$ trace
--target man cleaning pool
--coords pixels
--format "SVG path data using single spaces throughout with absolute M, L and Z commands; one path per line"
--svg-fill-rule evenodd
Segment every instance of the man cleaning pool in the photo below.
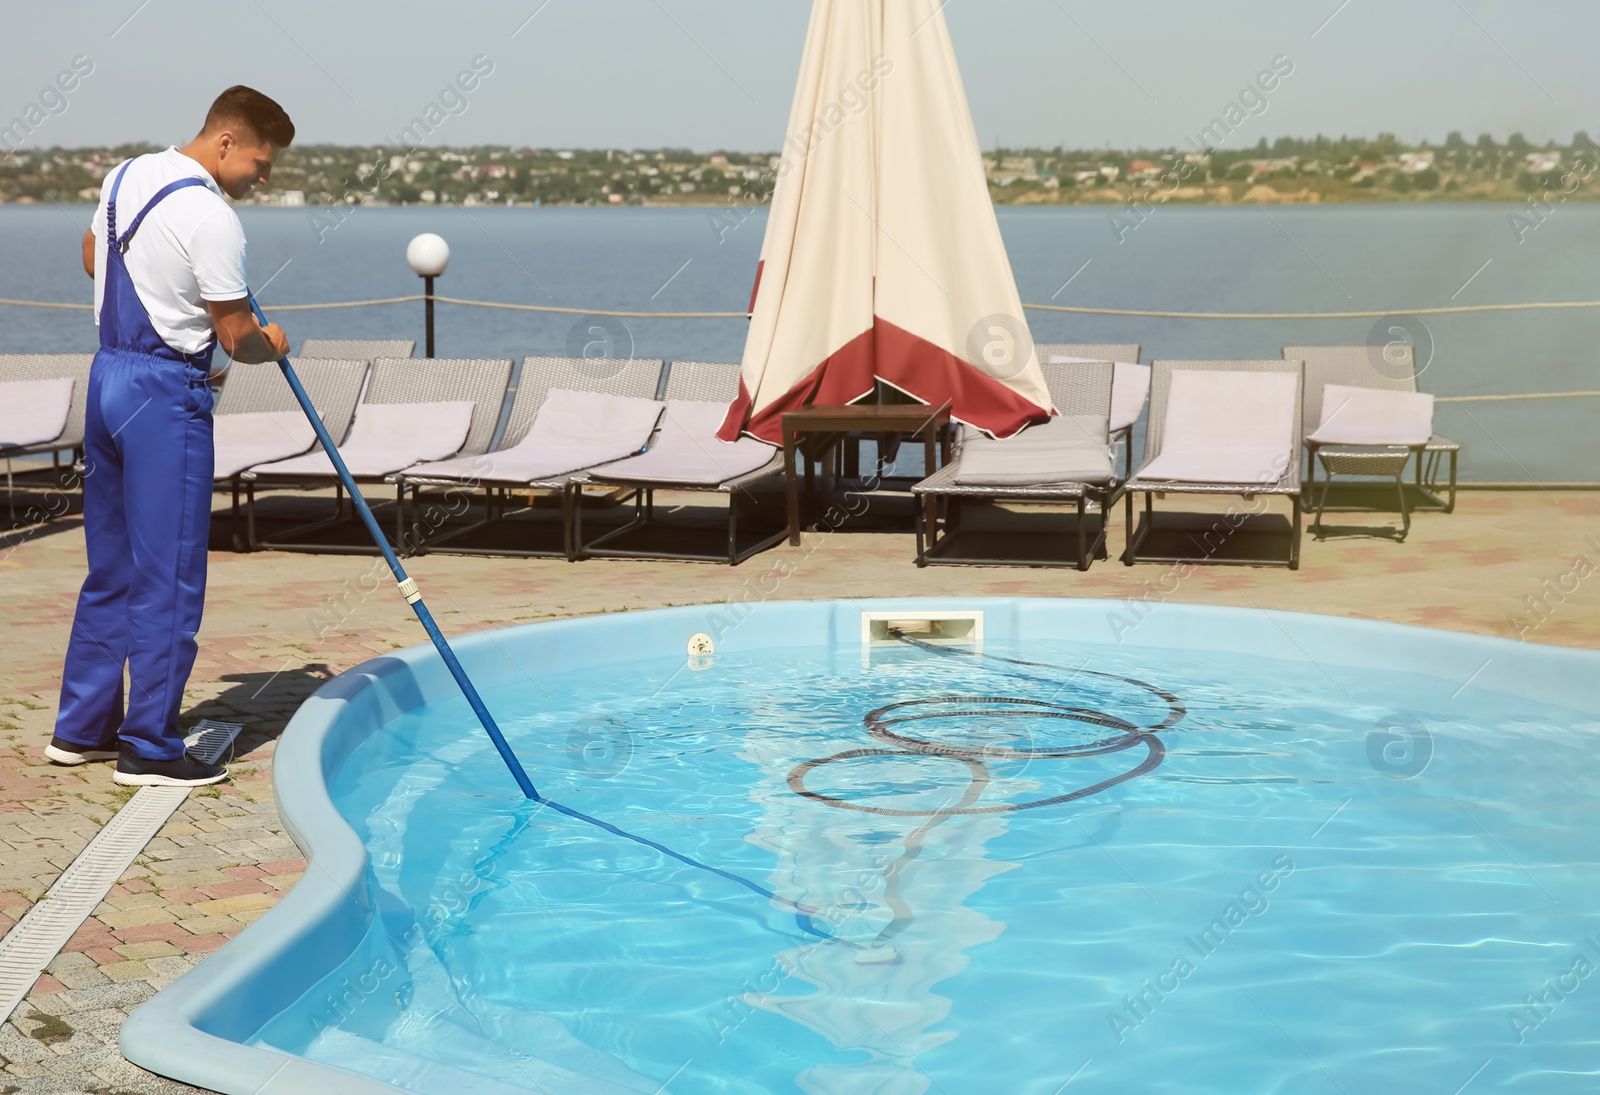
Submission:
M 257 323 L 247 299 L 245 232 L 224 195 L 238 200 L 269 180 L 273 163 L 294 137 L 294 124 L 276 102 L 251 88 L 235 85 L 212 103 L 200 132 L 187 146 L 135 157 L 108 172 L 93 225 L 81 241 L 84 270 L 94 279 L 100 346 L 91 368 L 85 422 L 83 502 L 88 571 L 77 605 L 65 662 L 57 723 L 45 757 L 63 766 L 115 759 L 117 784 L 191 786 L 220 782 L 227 769 L 188 756 L 178 722 L 184 688 L 195 659 L 205 591 L 213 463 L 211 356 L 218 343 L 235 362 L 267 362 L 288 355 L 289 343 L 281 327 Z

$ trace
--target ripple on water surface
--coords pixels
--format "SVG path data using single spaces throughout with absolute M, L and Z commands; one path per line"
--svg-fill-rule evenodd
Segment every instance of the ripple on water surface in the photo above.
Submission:
M 1598 725 L 1593 715 L 1470 691 L 1440 679 L 1198 653 L 1114 651 L 1055 642 L 968 658 L 912 648 L 835 652 L 805 648 L 710 660 L 649 662 L 522 682 L 486 697 L 548 798 L 696 861 L 693 865 L 550 807 L 522 801 L 462 702 L 410 712 L 363 743 L 333 789 L 338 806 L 367 844 L 379 918 L 359 952 L 259 1034 L 259 1041 L 423 1091 L 622 1091 L 859 1093 L 1002 1092 L 1117 1091 L 1452 1091 L 1484 1067 L 1475 1084 L 1524 1092 L 1592 1090 L 1600 944 L 1591 943 L 1599 782 L 1585 759 Z

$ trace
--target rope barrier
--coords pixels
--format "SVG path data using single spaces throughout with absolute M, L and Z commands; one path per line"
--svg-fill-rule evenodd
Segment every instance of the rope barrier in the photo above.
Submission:
M 1308 320 L 1461 314 L 1503 311 L 1600 308 L 1600 301 L 1570 301 L 1566 302 L 1533 302 L 1473 305 L 1415 309 L 1403 312 L 1393 310 L 1261 313 L 1243 312 L 1198 312 L 1097 308 L 1044 304 L 1022 304 L 1024 309 L 1074 314 L 1158 318 L 1236 320 Z M 520 304 L 435 296 L 435 302 L 465 306 L 544 313 L 629 318 L 731 319 L 749 317 L 746 311 L 667 312 L 595 309 Z M 426 299 L 422 294 L 387 298 L 321 303 L 275 305 L 275 311 L 339 309 L 409 303 Z M 0 298 L 0 305 L 82 310 L 91 309 L 89 304 L 34 301 Z
M 290 310 L 319 310 L 384 305 L 413 302 L 426 299 L 421 295 L 404 296 L 369 300 L 291 305 L 274 305 L 274 312 Z
M 1249 320 L 1281 320 L 1371 318 L 1456 314 L 1520 310 L 1540 310 L 1600 307 L 1600 301 L 1574 301 L 1570 302 L 1532 302 L 1459 306 L 1402 310 L 1282 313 L 1190 312 L 1116 309 L 1036 304 L 1022 304 L 1025 309 L 1078 314 L 1190 319 Z
M 78 310 L 91 310 L 93 305 L 87 304 L 16 300 L 0 298 L 0 305 Z
M 443 303 L 534 312 L 628 318 L 747 318 L 749 314 L 743 311 L 733 312 L 656 312 L 570 308 L 477 301 L 439 296 L 435 296 L 433 300 Z M 422 296 L 409 299 L 422 300 Z
M 1290 319 L 1367 318 L 1403 314 L 1390 311 L 1360 311 L 1317 313 L 1223 313 L 1101 309 L 1067 306 L 1024 304 L 1024 308 L 1068 313 L 1168 318 L 1261 320 Z M 747 312 L 655 312 L 573 308 L 472 300 L 435 295 L 435 302 L 465 306 L 544 313 L 626 318 L 746 318 Z M 1600 301 L 1477 305 L 1415 310 L 1404 314 L 1416 316 L 1525 309 L 1552 309 L 1600 307 Z M 1574 391 L 1570 392 L 1496 394 L 1460 396 L 1435 396 L 1435 402 L 1445 403 L 1593 397 L 1600 397 L 1600 391 Z M 275 311 L 305 311 L 375 306 L 417 302 L 427 298 L 419 294 L 379 299 L 275 306 Z M 0 305 L 77 310 L 91 310 L 90 304 L 0 299 Z
M 1572 391 L 1570 392 L 1490 394 L 1448 397 L 1436 395 L 1435 402 L 1471 402 L 1584 397 L 1600 397 L 1600 391 Z
M 433 299 L 438 303 L 508 310 L 572 315 L 629 318 L 692 319 L 721 318 L 747 318 L 747 312 L 663 312 L 593 309 L 518 304 L 514 303 L 470 300 L 436 295 Z M 418 294 L 387 298 L 321 303 L 274 305 L 274 312 L 338 309 L 399 304 L 426 300 L 424 295 Z M 0 298 L 0 305 L 78 310 L 91 310 L 93 305 L 87 304 L 31 301 Z

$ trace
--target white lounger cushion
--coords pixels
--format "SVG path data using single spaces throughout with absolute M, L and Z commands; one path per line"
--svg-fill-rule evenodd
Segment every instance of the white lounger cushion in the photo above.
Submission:
M 719 440 L 716 435 L 728 411 L 726 402 L 668 400 L 658 437 L 647 452 L 594 470 L 592 476 L 608 480 L 703 486 L 714 486 L 757 469 L 770 462 L 778 448 L 752 438 L 743 438 L 731 443 Z
M 1113 362 L 1113 380 L 1109 428 L 1114 432 L 1131 428 L 1142 412 L 1148 396 L 1151 380 L 1151 366 L 1134 363 Z M 1049 363 L 1081 363 L 1092 362 L 1100 359 L 1058 355 L 1051 355 Z
M 1298 377 L 1293 372 L 1254 372 L 1223 370 L 1176 369 L 1172 372 L 1160 453 L 1137 473 L 1140 480 L 1221 484 L 1276 483 L 1291 463 L 1295 421 L 1300 412 L 1296 398 Z
M 1320 425 L 1307 437 L 1309 441 L 1324 444 L 1389 445 L 1418 445 L 1426 443 L 1432 435 L 1433 395 L 1424 393 L 1329 384 L 1324 387 Z
M 496 452 L 416 465 L 405 472 L 412 477 L 524 483 L 551 478 L 623 458 L 642 451 L 661 414 L 664 405 L 652 399 L 553 388 L 548 393 L 526 435 L 515 446 Z
M 66 425 L 75 381 L 68 377 L 40 380 L 15 381 L 0 383 L 0 450 L 29 447 L 46 443 L 60 437 Z
M 426 403 L 364 404 L 358 405 L 350 435 L 338 450 L 353 475 L 360 477 L 382 477 L 424 461 L 441 459 L 458 451 L 466 439 L 475 405 L 471 400 Z M 335 473 L 330 459 L 321 451 L 252 468 L 255 473 L 333 478 Z
M 306 452 L 315 441 L 314 429 L 302 411 L 254 412 L 216 415 L 214 419 L 215 480 L 227 480 L 245 469 L 264 463 L 281 460 Z
M 1005 440 L 996 440 L 974 430 L 965 430 L 954 482 L 970 486 L 994 485 L 999 486 L 1071 483 L 1104 483 L 1111 479 L 1113 466 L 1106 418 L 1099 416 L 1054 416 L 1045 423 L 1034 425 Z

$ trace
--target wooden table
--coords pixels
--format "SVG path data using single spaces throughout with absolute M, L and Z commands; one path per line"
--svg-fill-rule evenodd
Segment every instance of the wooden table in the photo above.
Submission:
M 863 404 L 838 406 L 814 405 L 781 414 L 790 544 L 799 545 L 802 525 L 800 489 L 795 461 L 800 440 L 805 435 L 830 434 L 835 436 L 824 445 L 825 450 L 852 432 L 902 435 L 924 441 L 928 473 L 936 469 L 936 444 L 939 460 L 948 461 L 950 452 L 950 408 L 948 404 L 935 407 L 919 404 Z M 809 458 L 806 463 L 807 497 L 809 502 L 812 483 L 812 466 Z

